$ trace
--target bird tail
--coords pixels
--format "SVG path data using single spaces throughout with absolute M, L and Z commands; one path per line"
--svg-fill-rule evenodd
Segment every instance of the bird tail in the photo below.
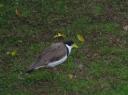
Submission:
M 27 70 L 26 73 L 30 73 L 34 71 L 35 70 L 34 65 L 33 63 Z
M 30 69 L 26 71 L 26 73 L 30 73 L 29 74 L 33 72 L 34 70 L 35 69 Z
M 26 73 L 30 73 L 37 69 L 41 68 L 40 67 L 39 65 L 41 65 L 37 62 L 35 63 L 34 63 L 30 66 L 26 72 Z M 42 67 L 43 67 L 43 66 L 42 65 Z

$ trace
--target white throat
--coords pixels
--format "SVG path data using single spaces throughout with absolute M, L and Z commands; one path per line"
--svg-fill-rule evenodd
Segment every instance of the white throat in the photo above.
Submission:
M 73 46 L 70 46 L 66 44 L 67 49 L 68 47 L 69 53 L 70 55 L 72 47 Z

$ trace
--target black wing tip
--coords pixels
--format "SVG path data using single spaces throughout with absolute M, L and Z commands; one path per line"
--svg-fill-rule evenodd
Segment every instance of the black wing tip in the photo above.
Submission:
M 29 69 L 31 70 L 27 70 L 26 73 L 30 73 L 34 71 L 34 69 Z

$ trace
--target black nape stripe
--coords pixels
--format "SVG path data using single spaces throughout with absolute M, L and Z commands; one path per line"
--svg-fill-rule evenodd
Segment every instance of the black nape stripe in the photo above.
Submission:
M 67 57 L 69 54 L 69 50 L 67 46 L 65 45 L 67 53 Z

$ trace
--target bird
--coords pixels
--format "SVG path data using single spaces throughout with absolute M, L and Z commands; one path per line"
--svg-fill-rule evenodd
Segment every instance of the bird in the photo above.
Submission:
M 31 65 L 29 67 L 27 71 L 25 72 L 27 73 L 31 73 L 31 72 L 40 68 L 53 68 L 65 62 L 70 54 L 73 47 L 75 47 L 75 45 L 73 41 L 71 40 L 67 40 L 69 41 L 61 42 L 52 43 L 48 48 L 44 49 L 44 50 L 37 58 L 36 62 L 35 62 Z

